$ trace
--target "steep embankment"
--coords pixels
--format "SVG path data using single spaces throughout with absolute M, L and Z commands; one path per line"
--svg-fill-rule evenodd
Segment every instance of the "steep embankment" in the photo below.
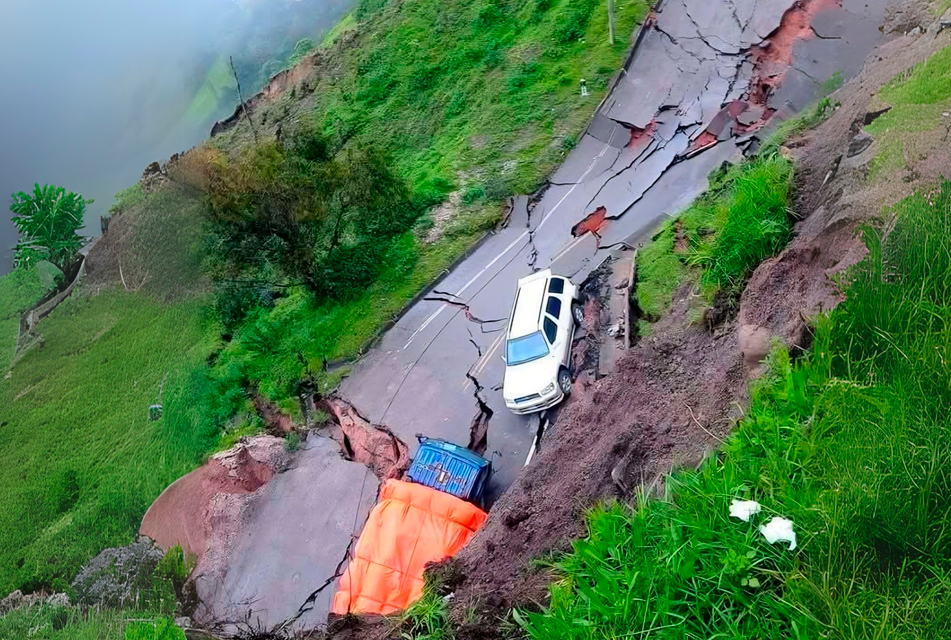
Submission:
M 764 261 L 752 274 L 735 308 L 726 297 L 703 298 L 711 279 L 695 266 L 716 258 L 716 245 L 703 239 L 712 229 L 684 237 L 676 224 L 668 251 L 687 266 L 687 281 L 674 293 L 672 307 L 618 366 L 619 373 L 592 384 L 565 413 L 542 455 L 497 504 L 485 528 L 460 556 L 453 612 L 463 638 L 498 623 L 512 605 L 547 611 L 523 624 L 532 637 L 587 637 L 585 629 L 642 634 L 688 618 L 699 636 L 724 633 L 747 637 L 829 628 L 850 637 L 872 637 L 877 630 L 902 628 L 911 637 L 940 637 L 948 632 L 940 611 L 950 596 L 942 581 L 949 567 L 936 541 L 945 522 L 946 474 L 927 463 L 947 440 L 943 404 L 947 394 L 941 338 L 949 315 L 943 279 L 949 205 L 939 181 L 951 171 L 946 135 L 951 123 L 951 38 L 939 21 L 926 17 L 919 29 L 880 48 L 856 79 L 831 97 L 838 107 L 827 121 L 781 150 L 795 159 L 794 240 L 778 257 Z M 790 516 L 799 526 L 799 559 L 762 543 L 755 528 L 741 529 L 726 516 L 731 497 L 760 499 L 771 514 Z M 817 330 L 822 341 L 803 363 L 791 367 L 778 357 L 747 411 L 735 402 L 745 396 L 745 381 L 777 339 L 795 353 L 810 349 Z M 641 498 L 640 491 L 662 497 L 634 509 L 610 506 L 583 519 L 584 510 L 599 498 Z M 528 568 L 532 560 L 567 549 L 586 523 L 587 536 L 551 571 Z M 742 185 L 733 179 L 713 203 L 731 220 Z M 694 466 L 716 445 L 726 452 L 708 458 L 697 473 L 685 471 L 665 481 L 658 475 L 680 465 Z M 847 304 L 828 321 L 814 320 L 845 300 Z M 883 231 L 865 237 L 859 231 L 870 222 Z M 471 608 L 483 611 L 486 617 L 472 626 Z M 843 548 L 854 563 L 823 549 Z M 740 435 L 727 439 L 736 418 Z M 891 621 L 888 609 L 906 611 Z

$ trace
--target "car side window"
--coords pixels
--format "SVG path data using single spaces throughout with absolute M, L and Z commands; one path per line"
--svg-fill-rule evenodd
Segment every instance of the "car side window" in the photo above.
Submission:
M 555 322 L 550 318 L 546 317 L 543 323 L 544 332 L 550 344 L 554 343 L 557 336 L 557 326 Z
M 546 308 L 546 312 L 550 315 L 557 319 L 561 318 L 560 317 L 562 305 L 561 300 L 555 297 L 551 296 L 547 298 Z
M 548 289 L 549 293 L 562 294 L 564 291 L 565 279 L 557 277 L 552 277 L 550 280 Z

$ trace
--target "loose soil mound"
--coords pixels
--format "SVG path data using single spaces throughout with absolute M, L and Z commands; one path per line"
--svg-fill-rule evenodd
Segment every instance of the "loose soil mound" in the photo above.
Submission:
M 152 539 L 165 550 L 177 545 L 201 561 L 207 550 L 239 520 L 242 506 L 246 501 L 234 498 L 255 492 L 270 480 L 273 475 L 288 463 L 282 439 L 269 436 L 259 436 L 237 445 L 232 449 L 214 456 L 206 464 L 176 481 L 160 495 L 145 514 L 139 532 Z
M 582 533 L 581 514 L 597 499 L 632 496 L 636 487 L 677 465 L 698 460 L 729 432 L 731 403 L 742 390 L 743 368 L 734 337 L 735 323 L 731 322 L 711 332 L 690 323 L 687 318 L 689 288 L 681 289 L 672 314 L 658 324 L 656 332 L 619 361 L 617 373 L 578 390 L 578 398 L 563 411 L 536 460 L 494 507 L 483 530 L 457 558 L 467 578 L 457 593 L 455 610 L 461 613 L 472 607 L 497 611 L 502 615 L 511 605 L 529 606 L 544 599 L 548 576 L 526 571 L 530 561 L 554 550 L 566 548 L 569 539 Z

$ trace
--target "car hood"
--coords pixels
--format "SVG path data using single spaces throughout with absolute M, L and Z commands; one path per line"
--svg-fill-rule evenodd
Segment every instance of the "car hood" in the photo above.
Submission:
M 556 380 L 559 365 L 552 357 L 544 357 L 536 360 L 518 365 L 506 367 L 503 383 L 503 398 L 508 401 L 533 394 L 539 393 L 550 383 Z

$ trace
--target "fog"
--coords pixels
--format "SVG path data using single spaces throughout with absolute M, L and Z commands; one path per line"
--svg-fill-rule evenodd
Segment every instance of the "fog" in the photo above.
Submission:
M 10 220 L 10 193 L 31 190 L 34 183 L 53 183 L 97 201 L 87 209 L 85 235 L 99 235 L 99 216 L 107 212 L 116 192 L 133 184 L 150 161 L 160 161 L 205 139 L 214 119 L 232 112 L 237 98 L 220 101 L 213 117 L 198 122 L 184 114 L 205 82 L 206 72 L 220 55 L 233 55 L 240 69 L 275 67 L 273 59 L 304 35 L 315 40 L 347 12 L 353 0 L 35 0 L 0 0 L 0 274 L 10 271 L 17 234 Z M 262 79 L 241 77 L 245 94 L 256 90 Z

